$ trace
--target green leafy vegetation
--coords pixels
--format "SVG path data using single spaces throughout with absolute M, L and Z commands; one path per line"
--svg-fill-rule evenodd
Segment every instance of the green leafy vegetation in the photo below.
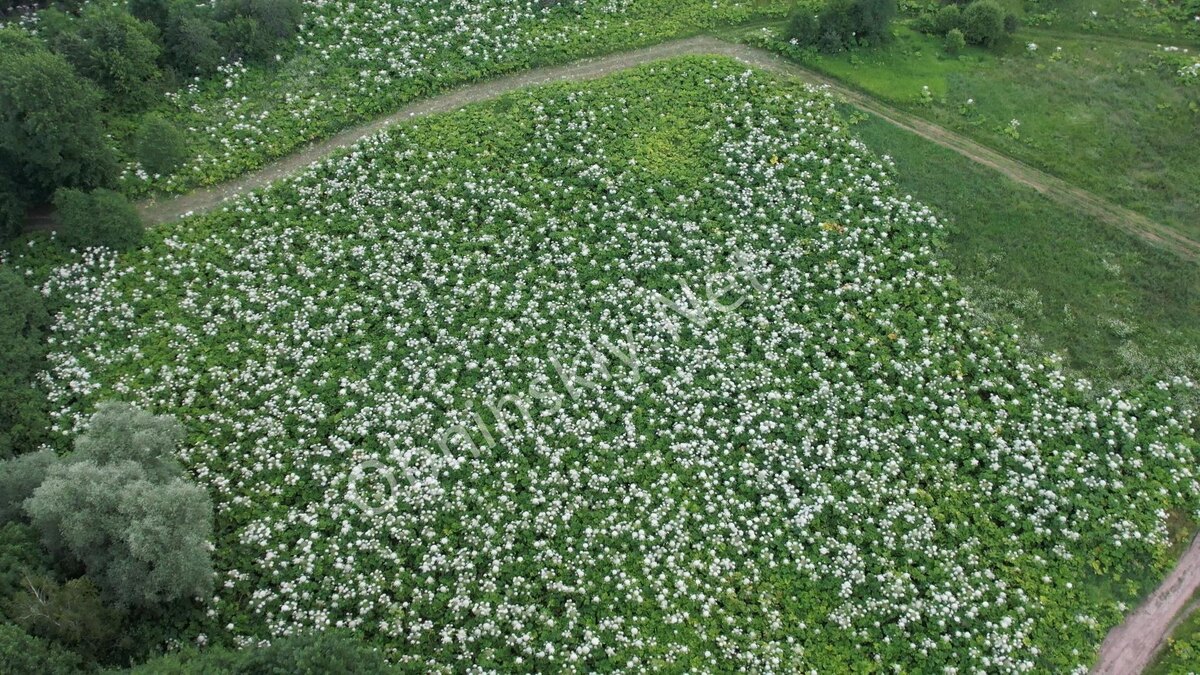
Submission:
M 46 675 L 75 675 L 83 669 L 79 656 L 43 639 L 30 635 L 19 627 L 0 622 L 0 665 L 6 673 L 40 673 Z
M 1192 603 L 1185 609 L 1186 613 L 1179 617 L 1180 621 L 1173 631 L 1158 659 L 1145 671 L 1145 675 L 1189 675 L 1200 670 L 1200 612 L 1195 611 L 1197 597 L 1193 597 Z
M 897 13 L 896 0 L 829 0 L 817 15 L 812 14 L 807 5 L 803 4 L 796 9 L 786 37 L 800 48 L 818 47 L 821 51 L 834 53 L 860 46 L 884 43 L 890 36 L 890 26 Z
M 302 673 L 310 674 L 337 673 L 372 675 L 384 675 L 403 672 L 387 662 L 380 651 L 366 646 L 352 634 L 338 629 L 278 639 L 264 647 L 236 651 L 220 647 L 199 651 L 194 649 L 157 658 L 130 670 L 130 675 L 208 675 L 212 673 L 248 674 L 267 673 L 293 674 Z
M 26 284 L 17 274 L 7 267 L 0 267 L 0 297 L 4 297 L 4 310 L 0 315 L 0 460 L 37 447 L 46 437 L 45 429 L 48 425 L 45 394 L 35 382 L 36 375 L 46 367 L 45 357 L 46 347 L 44 339 L 50 320 L 43 298 Z
M 63 188 L 56 191 L 53 202 L 59 226 L 59 238 L 64 245 L 77 248 L 102 246 L 117 250 L 129 249 L 139 244 L 142 240 L 144 229 L 136 209 L 122 194 L 107 189 L 97 189 L 90 192 Z
M 24 199 L 45 200 L 59 187 L 90 188 L 109 183 L 116 169 L 111 150 L 104 138 L 98 111 L 101 95 L 93 85 L 79 76 L 65 59 L 48 51 L 35 41 L 0 26 L 0 171 Z
M 73 330 L 56 344 L 47 376 L 56 432 L 74 431 L 96 401 L 122 394 L 146 408 L 177 410 L 188 431 L 182 457 L 218 507 L 214 560 L 220 586 L 209 634 L 220 644 L 288 635 L 340 622 L 404 668 L 428 670 L 470 660 L 484 667 L 559 670 L 576 660 L 600 671 L 687 657 L 695 669 L 868 670 L 875 663 L 939 667 L 1066 670 L 1086 665 L 1104 633 L 1170 561 L 1166 513 L 1191 510 L 1195 445 L 1189 425 L 1166 410 L 1189 391 L 1184 379 L 1105 394 L 1060 374 L 1057 364 L 971 315 L 938 250 L 945 233 L 931 211 L 900 193 L 890 168 L 849 135 L 828 99 L 724 60 L 692 58 L 654 64 L 593 83 L 548 87 L 406 125 L 237 205 L 149 233 L 148 245 L 117 257 L 99 252 L 50 273 L 43 286 Z M 720 307 L 699 315 L 665 309 L 661 297 L 694 305 L 684 289 L 719 289 Z M 368 460 L 394 467 L 394 486 L 355 473 Z M 36 244 L 12 263 L 38 268 Z M 947 641 L 939 620 L 962 627 Z
M 77 19 L 56 10 L 49 10 L 42 15 L 41 34 L 54 52 L 62 55 L 81 75 L 94 83 L 104 92 L 106 105 L 136 110 L 151 103 L 160 90 L 161 72 L 157 63 L 160 53 L 157 31 L 152 25 L 138 20 L 118 6 L 103 6 L 91 4 L 86 6 Z
M 967 288 L 975 308 L 997 325 L 1020 323 L 1024 335 L 1042 349 L 1063 354 L 1072 370 L 1101 382 L 1134 382 L 1181 373 L 1200 379 L 1200 321 L 1195 310 L 1200 304 L 1200 270 L 1197 266 L 1061 206 L 1028 187 L 1021 186 L 972 161 L 874 117 L 862 118 L 853 131 L 871 148 L 894 159 L 897 185 L 906 193 L 920 196 L 952 224 L 944 253 Z
M 18 646 L 25 645 L 53 669 L 60 660 L 91 664 L 124 662 L 158 649 L 154 641 L 175 633 L 213 589 L 213 575 L 209 548 L 212 535 L 212 508 L 206 492 L 188 480 L 175 456 L 183 432 L 178 422 L 169 417 L 151 415 L 126 404 L 102 403 L 75 440 L 75 451 L 61 457 L 50 449 L 26 452 L 0 464 L 0 610 L 0 618 L 22 628 L 30 637 L 18 638 L 6 624 L 0 653 L 0 671 L 27 672 Z
M 39 530 L 48 549 L 59 557 L 79 561 L 109 600 L 121 606 L 155 606 L 186 598 L 205 597 L 212 591 L 212 570 L 206 543 L 211 537 L 211 507 L 206 492 L 186 480 L 174 454 L 183 432 L 174 418 L 154 416 L 126 405 L 110 403 L 99 405 L 86 430 L 75 442 L 75 450 L 65 462 L 51 464 L 37 488 L 22 504 L 32 525 Z
M 781 51 L 810 67 L 1136 211 L 1194 238 L 1200 238 L 1200 222 L 1194 216 L 1200 209 L 1200 166 L 1192 158 L 1200 135 L 1200 89 L 1187 78 L 1187 65 L 1200 59 L 1140 43 L 1110 43 L 1058 34 L 1040 35 L 1027 43 L 1018 38 L 1000 52 L 969 47 L 957 56 L 946 55 L 944 38 L 923 34 L 907 26 L 899 26 L 893 43 L 848 54 L 811 54 L 791 47 L 770 28 L 744 34 L 746 40 Z
M 1195 236 L 1199 172 L 1192 157 L 1200 116 L 1200 62 L 1188 48 L 1144 39 L 1200 37 L 1197 0 L 980 0 L 960 2 L 871 0 L 620 0 L 333 2 L 238 0 L 96 4 L 66 0 L 0 30 L 0 238 L 18 234 L 28 207 L 54 200 L 56 235 L 21 238 L 0 269 L 0 673 L 72 672 L 140 663 L 135 673 L 400 672 L 477 668 L 500 670 L 918 671 L 932 668 L 1063 672 L 1085 668 L 1104 632 L 1155 583 L 1196 524 L 1196 380 L 1200 374 L 1200 268 L 1070 211 L 956 154 L 853 111 L 818 94 L 719 59 L 675 59 L 588 84 L 545 87 L 407 125 L 216 212 L 146 233 L 127 197 L 221 182 L 349 125 L 461 83 L 744 22 L 749 39 Z M 1196 617 L 1180 625 L 1158 672 L 1187 672 L 1197 664 Z
M 135 151 L 139 162 L 144 169 L 152 174 L 161 175 L 168 175 L 186 161 L 188 154 L 185 135 L 171 123 L 157 115 L 150 115 L 143 123 L 137 132 L 135 140 Z

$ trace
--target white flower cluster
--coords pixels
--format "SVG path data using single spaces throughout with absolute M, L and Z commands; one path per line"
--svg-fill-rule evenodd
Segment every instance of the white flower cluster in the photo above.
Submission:
M 177 191 L 189 186 L 231 178 L 314 139 L 324 137 L 354 121 L 382 114 L 448 85 L 468 82 L 544 61 L 558 60 L 645 42 L 648 37 L 629 25 L 632 17 L 639 26 L 670 27 L 675 19 L 669 12 L 712 14 L 733 10 L 761 11 L 763 2 L 743 0 L 573 0 L 304 0 L 305 21 L 298 39 L 298 55 L 273 69 L 226 63 L 215 77 L 167 95 L 182 128 L 187 130 L 198 153 L 172 177 L 148 176 L 131 163 L 123 174 L 130 191 L 145 190 L 148 186 Z
M 63 298 L 48 378 L 60 431 L 76 429 L 97 398 L 117 395 L 180 417 L 192 432 L 184 459 L 217 503 L 221 579 L 215 614 L 244 642 L 313 628 L 348 627 L 387 647 L 392 658 L 426 670 L 638 671 L 667 669 L 831 672 L 869 663 L 910 671 L 1017 672 L 1085 664 L 1104 627 L 1091 618 L 1113 610 L 1079 589 L 1093 563 L 1119 572 L 1164 545 L 1166 509 L 1196 507 L 1195 446 L 1164 398 L 1182 381 L 1142 394 L 1092 394 L 1067 381 L 1051 361 L 1021 353 L 1015 340 L 974 325 L 958 288 L 937 262 L 934 245 L 942 227 L 924 206 L 896 195 L 887 167 L 844 131 L 827 96 L 791 91 L 722 59 L 680 59 L 586 86 L 548 88 L 397 129 L 222 213 L 183 221 L 149 247 L 120 259 L 96 251 L 54 275 L 44 290 Z M 436 451 L 438 433 L 471 420 L 480 403 L 556 385 L 552 360 L 574 362 L 602 337 L 639 353 L 640 378 L 617 368 L 589 375 L 598 385 L 524 420 L 513 410 L 493 413 L 510 428 L 498 447 L 480 457 Z M 667 324 L 653 294 L 674 297 L 728 271 L 737 252 L 763 287 L 711 321 Z M 366 460 L 414 466 L 420 479 L 398 485 L 394 509 L 367 516 L 345 498 L 351 467 Z M 493 54 L 503 45 L 482 40 L 472 48 Z

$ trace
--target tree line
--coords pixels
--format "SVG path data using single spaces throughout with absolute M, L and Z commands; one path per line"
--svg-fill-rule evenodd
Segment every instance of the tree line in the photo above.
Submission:
M 801 48 L 810 48 L 827 53 L 835 53 L 859 47 L 869 47 L 887 42 L 891 36 L 891 24 L 898 14 L 897 0 L 828 0 L 816 14 L 805 5 L 798 6 L 792 13 L 785 34 L 789 41 Z M 1017 15 L 1005 10 L 994 0 L 948 1 L 936 12 L 926 12 L 917 17 L 912 25 L 919 31 L 944 36 L 947 52 L 955 53 L 968 43 L 992 48 L 1017 29 Z
M 108 137 L 111 123 L 135 127 L 125 151 L 148 173 L 165 175 L 174 171 L 190 157 L 185 134 L 154 110 L 163 93 L 190 79 L 213 76 L 224 62 L 267 60 L 290 46 L 304 18 L 300 0 L 219 0 L 213 5 L 176 0 L 131 0 L 126 6 L 62 2 L 38 11 L 34 31 L 11 25 L 0 27 L 0 238 L 11 239 L 22 231 L 28 206 L 51 203 L 89 212 L 86 219 L 60 218 L 59 229 L 70 246 L 106 245 L 116 249 L 137 241 L 140 225 L 129 209 L 122 208 L 101 227 L 80 227 L 123 199 L 113 191 L 119 172 L 117 155 Z

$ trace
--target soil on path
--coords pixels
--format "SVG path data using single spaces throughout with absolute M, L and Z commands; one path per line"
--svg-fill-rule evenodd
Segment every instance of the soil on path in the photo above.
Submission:
M 598 58 L 586 59 L 565 65 L 541 68 L 463 87 L 409 105 L 388 116 L 342 132 L 230 182 L 177 196 L 145 201 L 138 206 L 148 223 L 168 222 L 183 216 L 210 210 L 232 197 L 267 186 L 390 126 L 425 115 L 452 110 L 471 103 L 493 99 L 505 93 L 541 84 L 594 79 L 652 61 L 683 55 L 718 55 L 732 58 L 747 64 L 828 88 L 852 104 L 892 124 L 956 152 L 1036 190 L 1050 198 L 1190 260 L 1200 259 L 1200 244 L 1177 231 L 1023 163 L 992 150 L 954 132 L 890 106 L 763 49 L 728 42 L 709 36 L 699 36 Z
M 1148 667 L 1187 609 L 1191 609 L 1189 601 L 1200 584 L 1200 537 L 1196 537 L 1170 574 L 1136 611 L 1126 617 L 1123 623 L 1111 630 L 1101 647 L 1099 657 L 1092 671 L 1093 675 L 1136 675 Z

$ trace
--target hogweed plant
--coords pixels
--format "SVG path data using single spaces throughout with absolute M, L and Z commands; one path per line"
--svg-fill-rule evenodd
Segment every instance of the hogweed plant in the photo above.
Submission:
M 586 355 L 567 365 L 555 357 L 550 357 L 559 387 L 544 389 L 532 384 L 525 396 L 504 395 L 500 400 L 488 400 L 481 406 L 491 419 L 491 423 L 480 413 L 478 405 L 471 413 L 470 426 L 460 423 L 439 433 L 435 438 L 441 461 L 427 451 L 416 458 L 399 450 L 391 440 L 387 441 L 390 457 L 398 463 L 393 467 L 373 458 L 357 464 L 351 469 L 346 498 L 372 517 L 394 506 L 393 492 L 398 488 L 397 471 L 408 483 L 435 480 L 439 468 L 458 468 L 463 460 L 450 449 L 452 442 L 476 459 L 513 434 L 512 424 L 523 423 L 527 427 L 534 425 L 533 413 L 543 416 L 553 416 L 561 410 L 566 396 L 578 401 L 588 392 L 603 394 L 604 383 L 615 376 L 609 369 L 615 358 L 627 369 L 633 382 L 639 382 L 641 371 L 632 331 L 627 328 L 622 347 L 616 346 L 605 336 L 598 338 L 599 348 L 589 342 Z M 657 308 L 661 328 L 679 340 L 682 319 L 699 330 L 705 328 L 717 314 L 735 311 L 749 298 L 746 291 L 733 295 L 743 283 L 755 290 L 763 290 L 748 256 L 738 251 L 732 257 L 731 271 L 723 274 L 713 273 L 705 281 L 702 297 L 681 280 L 679 298 L 669 298 L 654 290 L 644 294 Z M 366 496 L 359 483 L 372 472 L 385 483 Z
M 176 415 L 188 430 L 179 457 L 215 502 L 217 587 L 209 633 L 248 642 L 332 628 L 352 630 L 413 670 L 646 671 L 650 670 L 1060 672 L 1085 669 L 1131 585 L 1162 572 L 1171 514 L 1197 514 L 1196 431 L 1174 396 L 1195 386 L 1181 377 L 1128 391 L 1104 391 L 1064 376 L 1057 361 L 1025 350 L 1009 330 L 979 323 L 937 254 L 944 223 L 893 184 L 894 168 L 848 134 L 828 95 L 771 79 L 726 60 L 687 57 L 594 82 L 537 89 L 395 129 L 225 210 L 153 230 L 145 247 L 122 255 L 94 249 L 55 271 L 41 289 L 58 304 L 45 383 L 57 432 L 73 433 L 98 399 L 119 398 Z M 669 305 L 694 310 L 710 282 L 720 306 L 699 323 Z M 531 388 L 560 391 L 555 406 L 529 396 Z M 563 384 L 566 363 L 593 386 Z M 476 416 L 487 422 L 494 445 L 480 435 Z M 460 426 L 481 452 L 451 433 Z

